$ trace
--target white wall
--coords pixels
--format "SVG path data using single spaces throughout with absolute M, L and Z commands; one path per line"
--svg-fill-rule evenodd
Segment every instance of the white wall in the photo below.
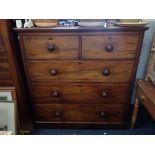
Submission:
M 142 48 L 139 62 L 136 76 L 136 79 L 143 79 L 145 78 L 145 74 L 147 67 L 148 62 L 150 53 L 150 51 L 152 44 L 153 35 L 155 31 L 155 18 L 154 20 L 152 19 L 146 19 L 142 21 L 149 22 L 149 24 L 147 25 L 149 28 L 145 33 L 144 37 L 143 44 Z M 135 93 L 135 89 L 134 89 L 132 101 L 133 104 L 134 101 Z

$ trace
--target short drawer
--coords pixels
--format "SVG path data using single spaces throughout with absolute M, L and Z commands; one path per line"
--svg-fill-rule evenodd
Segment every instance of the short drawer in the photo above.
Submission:
M 77 122 L 119 122 L 124 121 L 125 107 L 123 106 L 118 105 L 114 106 L 96 105 L 83 105 L 85 104 L 77 105 L 68 105 L 56 104 L 50 105 L 48 104 L 44 105 L 39 104 L 35 105 L 35 121 L 58 121 L 69 122 L 67 121 L 74 122 L 72 121 Z
M 79 54 L 79 41 L 77 36 L 23 36 L 23 41 L 25 50 L 25 54 L 28 59 L 74 59 L 78 58 Z
M 83 59 L 103 59 L 122 58 L 135 58 L 136 50 L 137 52 L 138 40 L 138 35 L 132 35 L 134 34 L 128 35 L 121 35 L 117 34 L 119 35 L 112 35 L 94 36 L 82 36 L 82 55 Z
M 64 83 L 59 84 L 53 83 L 34 83 L 32 86 L 32 91 L 34 95 L 34 99 L 36 104 L 47 104 L 47 103 L 51 104 L 55 103 L 70 104 L 112 104 L 110 105 L 117 104 L 128 104 L 129 102 L 129 84 L 109 84 L 111 83 L 105 84 L 76 84 L 68 83 L 64 84 Z
M 73 62 L 64 61 L 60 62 L 56 61 L 50 62 L 52 61 L 44 61 L 46 62 L 41 61 L 37 61 L 35 62 L 29 62 L 27 63 L 29 75 L 31 80 L 34 81 L 52 81 L 50 80 L 57 81 L 61 81 L 59 82 L 66 81 L 71 81 L 75 82 L 80 81 L 84 81 L 109 82 L 129 82 L 131 77 L 133 66 L 133 61 L 71 61 Z

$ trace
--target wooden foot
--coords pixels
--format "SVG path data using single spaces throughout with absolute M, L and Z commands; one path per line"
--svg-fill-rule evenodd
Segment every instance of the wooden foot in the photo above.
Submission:
M 136 97 L 133 111 L 131 123 L 131 128 L 132 130 L 135 126 L 136 120 L 137 120 L 137 116 L 139 108 L 139 103 L 140 103 L 138 98 L 137 99 Z

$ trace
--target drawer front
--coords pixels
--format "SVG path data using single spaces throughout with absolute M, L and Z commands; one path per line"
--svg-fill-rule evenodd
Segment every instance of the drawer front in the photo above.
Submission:
M 48 61 L 44 62 L 38 61 L 34 62 L 31 62 L 27 63 L 28 69 L 29 74 L 32 81 L 47 81 L 51 80 L 56 81 L 71 81 L 75 82 L 80 81 L 87 81 L 106 82 L 129 82 L 130 80 L 133 67 L 133 62 L 131 61 L 84 61 L 64 62 L 52 61 L 54 62 Z
M 134 35 L 130 34 L 132 35 L 114 35 L 96 36 L 83 36 L 82 39 L 82 57 L 85 59 L 103 59 L 122 58 L 135 58 L 138 42 L 138 35 Z
M 108 104 L 118 104 L 116 103 L 123 104 L 128 104 L 129 102 L 129 84 L 99 84 L 101 85 L 95 84 L 73 84 L 69 83 L 65 84 L 53 84 L 41 83 L 37 83 L 32 85 L 34 96 L 36 102 L 34 103 L 45 104 L 49 103 L 51 104 L 56 103 L 69 104 L 67 103 L 76 104 Z
M 83 105 L 85 104 L 77 105 L 69 105 L 56 104 L 50 105 L 48 104 L 44 105 L 38 104 L 36 105 L 35 106 L 35 121 L 61 121 L 66 122 L 64 121 L 77 122 L 119 122 L 124 121 L 124 119 L 125 107 L 123 106 L 118 105 L 114 106 L 97 105 Z
M 78 37 L 74 36 L 24 36 L 23 39 L 25 50 L 26 57 L 29 59 L 74 59 L 78 58 L 79 54 L 79 42 Z

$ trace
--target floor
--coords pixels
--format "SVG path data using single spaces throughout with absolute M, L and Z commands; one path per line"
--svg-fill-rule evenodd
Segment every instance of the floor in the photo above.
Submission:
M 130 129 L 129 127 L 124 129 L 34 129 L 31 133 L 31 135 L 155 135 L 155 123 L 154 121 L 146 111 L 144 107 L 142 105 L 139 110 L 139 112 L 137 122 L 135 129 Z

